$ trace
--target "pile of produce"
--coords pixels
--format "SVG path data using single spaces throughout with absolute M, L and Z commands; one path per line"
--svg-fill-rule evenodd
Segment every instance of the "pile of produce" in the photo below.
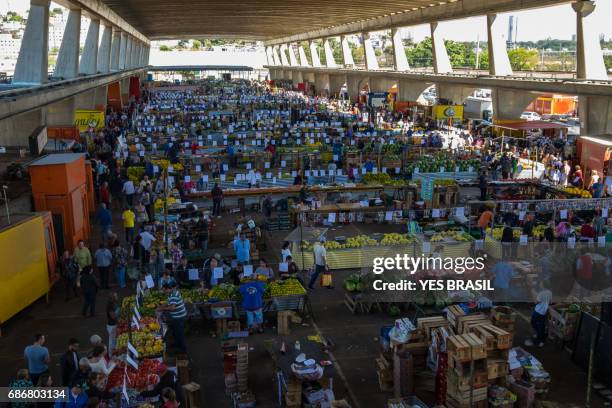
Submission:
M 345 289 L 349 292 L 360 292 L 364 290 L 365 284 L 363 277 L 359 274 L 353 274 L 351 275 L 345 279 L 344 284 Z
M 154 205 L 156 211 L 160 211 L 164 209 L 164 199 L 159 198 L 155 201 Z M 165 200 L 167 207 L 171 207 L 173 204 L 178 203 L 181 201 L 171 196 L 170 196 Z
M 378 244 L 376 240 L 369 237 L 365 235 L 359 235 L 357 236 L 348 238 L 346 242 L 343 247 L 346 248 L 357 248 L 367 246 L 374 246 Z
M 162 304 L 166 303 L 167 299 L 167 295 L 160 291 L 153 291 L 146 295 L 143 299 L 138 310 L 141 316 L 145 317 L 150 316 L 155 316 L 156 309 Z M 122 302 L 121 313 L 122 320 L 129 319 L 132 314 L 135 303 L 135 296 L 129 296 L 124 298 Z
M 152 332 L 136 331 L 132 333 L 132 339 L 131 344 L 135 347 L 139 354 L 139 358 L 155 357 L 159 356 L 163 353 L 164 349 L 163 339 Z M 117 343 L 116 348 L 117 352 L 121 353 L 126 351 L 129 338 L 127 333 L 123 333 L 117 337 Z
M 302 295 L 307 292 L 297 279 L 293 278 L 290 278 L 285 280 L 277 281 L 270 283 L 269 288 L 269 292 L 272 297 L 284 296 L 295 295 Z
M 497 227 L 492 229 L 490 228 L 486 228 L 486 233 L 492 236 L 495 240 L 500 241 L 501 241 L 503 230 L 504 227 Z M 519 228 L 514 228 L 513 231 L 513 238 L 517 240 L 519 239 L 522 233 L 521 229 Z
M 145 169 L 144 167 L 132 166 L 127 169 L 127 175 L 130 180 L 135 184 L 137 184 L 141 181 L 145 174 Z
M 533 233 L 533 237 L 537 239 L 542 239 L 544 236 L 544 232 L 546 228 L 546 225 L 542 224 L 535 226 L 532 232 Z
M 160 361 L 153 359 L 140 359 L 137 371 L 132 366 L 128 365 L 127 370 L 128 381 L 129 387 L 138 391 L 144 391 L 159 383 L 159 376 L 157 375 L 158 367 L 162 364 Z M 120 362 L 108 376 L 107 385 L 107 391 L 117 392 L 120 391 L 123 385 L 126 362 Z
M 462 231 L 445 231 L 434 234 L 430 239 L 430 242 L 455 241 L 463 242 L 468 241 L 472 241 L 473 237 L 467 233 Z
M 403 180 L 397 180 L 393 179 L 386 173 L 379 173 L 375 174 L 371 173 L 368 173 L 364 175 L 363 174 L 362 179 L 363 183 L 367 185 L 379 185 L 398 186 L 402 186 L 407 183 Z
M 159 323 L 156 318 L 150 317 L 142 317 L 140 323 L 140 329 L 132 327 L 132 332 L 138 331 L 154 333 L 159 333 L 160 329 Z M 120 335 L 124 333 L 128 332 L 129 326 L 129 321 L 125 320 L 118 324 L 117 331 L 117 335 Z
M 449 186 L 454 186 L 457 184 L 455 180 L 451 179 L 435 179 L 434 182 L 434 186 L 442 186 L 440 187 Z M 421 181 L 422 180 L 418 179 L 414 182 L 418 185 L 420 185 Z
M 444 168 L 444 172 L 454 172 L 457 166 L 459 171 L 466 172 L 471 166 L 473 171 L 477 171 L 480 167 L 480 161 L 478 158 L 465 160 L 456 159 L 452 157 L 444 155 L 439 155 L 437 156 L 421 156 L 416 162 L 412 163 L 408 166 L 408 172 L 413 173 L 415 168 L 418 168 L 420 173 L 436 173 L 440 172 L 440 168 Z
M 208 298 L 208 294 L 199 289 L 179 289 L 184 302 L 188 304 L 189 303 L 200 303 L 205 302 Z
M 391 245 L 389 246 L 398 245 L 404 245 L 416 242 L 417 240 L 415 236 L 411 234 L 388 233 L 384 234 L 383 238 L 380 243 L 382 245 Z
M 240 300 L 241 296 L 237 287 L 231 284 L 221 284 L 212 288 L 208 293 L 208 299 L 211 300 L 225 301 L 234 300 Z
M 585 198 L 592 198 L 592 194 L 588 191 L 577 187 L 571 187 L 567 186 L 569 187 L 565 187 L 564 191 L 567 193 Z
M 181 171 L 183 170 L 183 166 L 181 163 L 177 163 L 171 164 L 169 160 L 163 159 L 160 159 L 156 160 L 152 160 L 151 162 L 153 166 L 157 166 L 164 170 L 168 169 L 169 166 L 172 166 L 173 171 Z

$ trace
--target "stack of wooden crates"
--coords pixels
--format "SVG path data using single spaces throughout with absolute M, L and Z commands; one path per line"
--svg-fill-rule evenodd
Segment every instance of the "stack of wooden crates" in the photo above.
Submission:
M 505 381 L 508 370 L 508 353 L 512 345 L 513 333 L 497 326 L 498 324 L 514 329 L 514 313 L 509 310 L 501 310 L 496 314 L 494 310 L 490 318 L 480 313 L 466 315 L 459 306 L 453 305 L 448 308 L 447 317 L 457 335 L 447 338 L 448 364 L 448 371 L 447 406 L 461 408 L 470 406 L 470 399 L 475 407 L 487 407 L 487 387 L 491 384 L 506 385 Z

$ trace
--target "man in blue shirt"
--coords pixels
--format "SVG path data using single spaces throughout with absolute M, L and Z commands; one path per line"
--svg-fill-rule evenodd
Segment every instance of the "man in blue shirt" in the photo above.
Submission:
M 34 343 L 31 345 L 26 347 L 24 351 L 24 356 L 28 363 L 28 369 L 30 374 L 30 378 L 33 384 L 37 385 L 39 377 L 43 374 L 48 373 L 48 365 L 50 361 L 49 350 L 43 346 L 46 340 L 44 335 L 40 334 L 36 334 Z
M 511 279 L 518 275 L 511 264 L 507 262 L 502 260 L 493 267 L 491 271 L 494 276 L 494 287 L 497 301 L 511 301 Z
M 259 333 L 263 333 L 263 298 L 265 290 L 265 283 L 261 281 L 256 280 L 241 284 L 239 290 L 243 298 L 242 305 L 246 311 L 248 328 L 250 333 L 253 333 L 256 329 Z
M 187 314 L 184 302 L 178 289 L 175 282 L 171 282 L 164 285 L 163 288 L 168 296 L 167 305 L 162 308 L 164 310 L 169 311 L 170 317 L 170 326 L 172 330 L 176 345 L 183 353 L 186 353 L 186 348 L 184 330 L 184 325 Z
M 250 240 L 246 239 L 244 234 L 240 233 L 239 237 L 234 240 L 233 244 L 233 248 L 235 252 L 236 256 L 238 262 L 242 262 L 244 264 L 248 264 L 250 259 Z
M 101 234 L 103 243 L 111 230 L 112 224 L 112 216 L 110 210 L 108 210 L 105 203 L 101 203 L 98 211 L 96 215 L 96 219 L 101 227 Z

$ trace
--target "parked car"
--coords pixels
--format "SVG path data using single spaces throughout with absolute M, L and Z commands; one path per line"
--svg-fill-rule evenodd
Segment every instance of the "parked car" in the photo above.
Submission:
M 541 118 L 539 114 L 535 112 L 526 111 L 522 113 L 520 117 L 521 119 L 525 119 L 529 121 L 538 120 L 542 119 Z

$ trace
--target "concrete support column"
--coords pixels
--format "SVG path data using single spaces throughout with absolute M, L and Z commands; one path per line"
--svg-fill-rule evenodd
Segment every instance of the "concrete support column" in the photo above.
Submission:
M 274 65 L 279 66 L 281 65 L 281 59 L 278 51 L 278 47 L 277 46 L 273 46 L 273 51 Z
M 492 99 L 494 120 L 515 120 L 520 118 L 520 116 L 525 109 L 532 101 L 538 97 L 538 94 L 526 91 L 520 91 L 502 88 L 492 88 Z
M 271 52 L 271 47 L 265 47 L 265 49 L 267 65 L 274 65 L 273 62 L 274 64 L 273 58 Z
M 118 66 L 118 70 L 124 70 L 126 67 L 126 62 L 127 60 L 126 55 L 128 40 L 128 34 L 124 32 L 120 32 L 120 44 L 119 53 Z
M 112 36 L 112 27 L 109 25 L 104 25 L 98 51 L 97 67 L 97 71 L 101 73 L 106 73 L 110 72 L 111 58 Z
M 347 77 L 345 74 L 337 75 L 333 75 L 329 74 L 329 89 L 331 97 L 335 97 L 339 96 L 342 89 L 347 83 Z
M 128 69 L 132 68 L 133 60 L 133 48 L 134 42 L 132 36 L 128 35 L 127 38 L 126 53 L 125 68 Z
M 581 96 L 579 99 L 579 115 L 581 123 L 581 127 L 580 131 L 581 135 L 595 135 L 612 134 L 612 98 L 603 96 L 599 97 L 591 96 Z
M 48 43 L 49 21 L 49 12 L 50 0 L 31 0 L 29 14 L 16 65 L 14 74 L 13 83 L 18 83 L 39 84 L 47 82 L 48 78 Z
M 95 108 L 104 106 L 105 109 L 107 104 L 108 90 L 108 86 L 104 85 L 106 86 L 99 87 L 95 89 L 94 106 Z
M 346 36 L 341 36 L 341 44 L 343 59 L 343 63 L 345 67 L 350 67 L 354 66 L 354 62 L 350 46 L 348 41 L 348 37 Z
M 488 50 L 489 60 L 489 71 L 491 75 L 502 76 L 508 76 L 513 74 L 507 51 L 506 39 L 504 37 L 504 31 L 506 28 L 505 22 L 499 18 L 498 14 L 487 14 L 487 21 Z
M 29 143 L 28 138 L 35 129 L 46 124 L 46 117 L 47 107 L 42 107 L 26 113 L 0 120 L 0 146 L 16 146 L 27 147 Z M 32 18 L 32 10 L 30 10 L 30 18 Z
M 424 91 L 434 84 L 425 82 L 401 79 L 398 84 L 399 89 L 398 92 L 398 96 L 400 101 L 409 102 L 416 102 Z
M 111 49 L 110 66 L 110 71 L 119 71 L 119 65 L 121 45 L 121 31 L 113 28 L 112 35 Z
M 289 43 L 287 45 L 289 56 L 289 62 L 291 66 L 299 66 L 295 52 L 293 48 L 293 44 Z
M 322 67 L 320 60 L 319 54 L 318 47 L 315 41 L 310 41 L 309 43 L 311 54 L 312 66 L 315 67 Z
M 83 52 L 80 62 L 79 69 L 79 73 L 88 75 L 97 73 L 97 67 L 99 48 L 99 37 L 100 19 L 91 19 L 87 34 Z
M 337 66 L 329 39 L 325 39 L 324 42 L 324 49 L 326 60 L 326 66 L 330 68 L 336 68 Z
M 73 125 L 74 121 L 75 109 L 76 105 L 75 102 L 75 98 L 74 96 L 52 104 L 48 106 L 47 113 L 46 122 L 47 126 L 62 126 Z
M 594 1 L 577 1 L 571 5 L 577 16 L 577 30 L 576 43 L 577 75 L 578 80 L 579 79 L 607 80 L 608 78 L 601 48 L 597 27 L 592 21 L 595 14 L 596 5 Z
M 316 94 L 321 96 L 325 96 L 329 95 L 330 85 L 330 79 L 328 73 L 315 73 L 315 88 Z
M 150 50 L 150 46 L 149 44 L 146 48 L 145 55 L 145 62 L 144 60 L 145 66 L 147 66 L 149 65 Z
M 379 70 L 379 65 L 372 45 L 369 33 L 362 33 L 362 39 L 364 50 L 366 70 Z
M 446 83 L 443 84 L 440 83 L 436 84 L 437 95 L 439 99 L 443 99 L 448 101 L 454 104 L 463 104 L 464 100 L 473 93 L 476 88 L 472 87 L 468 87 L 460 85 L 454 85 Z
M 65 29 L 57 59 L 53 77 L 60 78 L 69 79 L 77 77 L 78 73 L 79 65 L 80 35 L 81 23 L 81 9 L 71 9 L 69 12 Z
M 142 66 L 141 64 L 142 54 L 141 56 L 142 48 L 140 41 L 136 40 L 135 39 L 135 44 L 134 63 L 134 67 L 138 67 Z
M 295 84 L 299 83 L 303 83 L 304 81 L 303 75 L 302 71 L 294 71 L 293 74 L 293 83 Z
M 448 73 L 452 72 L 452 68 L 448 54 L 445 46 L 444 39 L 441 34 L 439 30 L 439 26 L 437 22 L 433 23 L 430 23 L 431 36 L 432 40 L 433 67 L 435 73 Z
M 409 70 L 409 66 L 401 36 L 401 29 L 393 28 L 391 31 L 392 41 L 394 60 L 394 69 L 397 71 L 405 71 Z
M 398 81 L 394 78 L 373 76 L 370 79 L 370 92 L 386 92 L 395 85 Z
M 369 85 L 370 81 L 369 77 L 361 75 L 347 75 L 347 89 L 350 100 L 355 101 L 358 99 L 360 92 L 364 87 L 367 83 Z
M 298 47 L 298 52 L 300 63 L 300 65 L 305 67 L 310 66 L 304 48 L 300 43 Z
M 280 52 L 281 64 L 284 66 L 289 66 L 289 62 L 287 58 L 287 54 L 286 52 L 287 48 L 286 44 L 282 44 L 281 46 L 280 44 Z

